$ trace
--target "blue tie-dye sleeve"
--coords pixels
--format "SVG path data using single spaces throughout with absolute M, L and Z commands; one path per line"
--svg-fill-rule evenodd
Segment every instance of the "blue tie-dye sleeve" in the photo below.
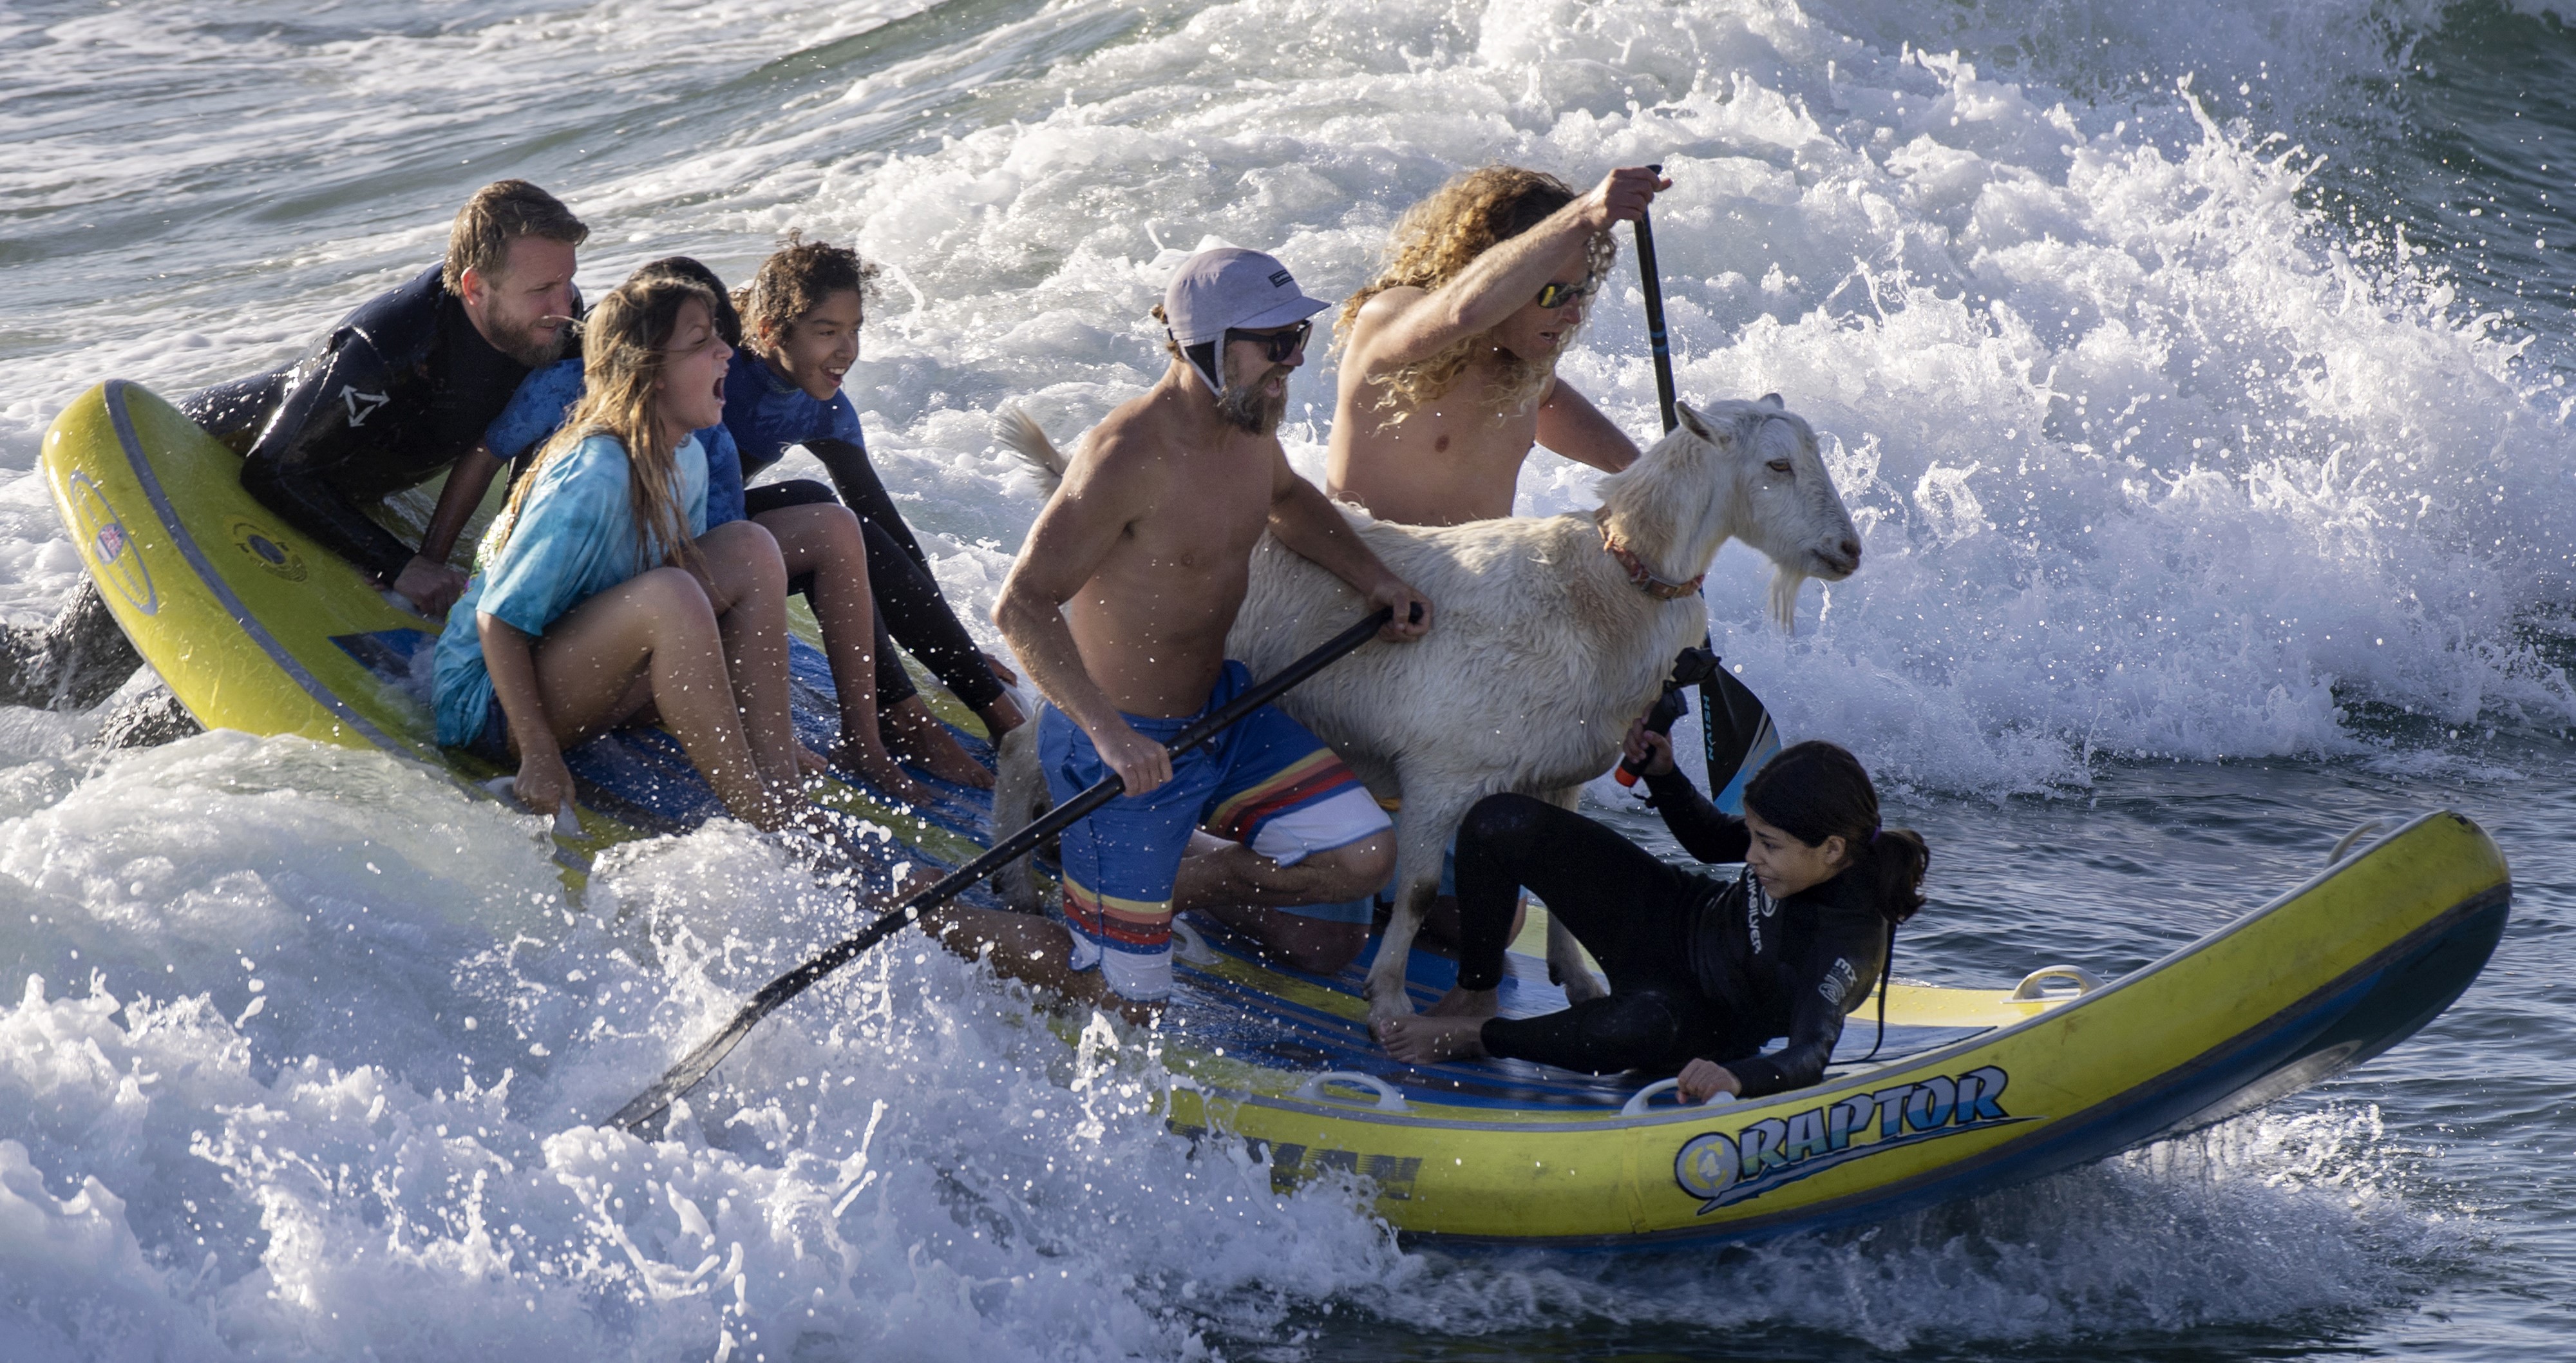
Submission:
M 503 461 L 515 461 L 555 432 L 584 391 L 582 360 L 567 358 L 531 372 L 522 381 L 499 416 L 490 423 L 484 435 L 485 449 Z
M 590 595 L 633 574 L 640 564 L 627 497 L 624 452 L 610 437 L 597 436 L 564 464 L 550 467 L 528 497 L 509 541 L 485 564 L 477 609 L 533 637 L 543 635 L 556 619 Z
M 745 517 L 744 477 L 737 448 L 730 432 L 725 426 L 720 425 L 695 433 L 706 451 L 705 521 L 701 532 Z

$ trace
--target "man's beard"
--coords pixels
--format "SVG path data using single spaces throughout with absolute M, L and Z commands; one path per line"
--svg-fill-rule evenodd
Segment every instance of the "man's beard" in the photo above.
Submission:
M 1263 437 L 1274 436 L 1283 419 L 1287 400 L 1285 383 L 1275 397 L 1264 391 L 1272 377 L 1284 378 L 1294 371 L 1287 365 L 1272 365 L 1256 379 L 1246 381 L 1239 375 L 1229 375 L 1228 389 L 1217 398 L 1220 414 L 1230 424 L 1248 433 Z
M 486 317 L 492 334 L 489 338 L 494 348 L 522 366 L 532 369 L 545 367 L 564 355 L 571 328 L 559 319 L 551 331 L 540 332 L 534 324 L 518 328 L 497 317 Z

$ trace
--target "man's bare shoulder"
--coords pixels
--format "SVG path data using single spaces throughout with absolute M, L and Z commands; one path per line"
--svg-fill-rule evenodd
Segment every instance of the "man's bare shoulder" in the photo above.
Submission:
M 1394 322 L 1405 316 L 1432 296 L 1430 290 L 1408 285 L 1395 285 L 1378 292 L 1364 302 L 1353 317 L 1350 343 L 1355 351 L 1365 352 L 1376 337 Z
M 1413 285 L 1392 285 L 1369 297 L 1355 316 L 1361 324 L 1381 323 L 1405 312 L 1430 295 L 1432 291 Z
M 1132 486 L 1156 478 L 1167 457 L 1172 424 L 1157 391 L 1140 395 L 1116 407 L 1094 427 L 1069 465 L 1067 478 L 1093 486 L 1111 484 Z

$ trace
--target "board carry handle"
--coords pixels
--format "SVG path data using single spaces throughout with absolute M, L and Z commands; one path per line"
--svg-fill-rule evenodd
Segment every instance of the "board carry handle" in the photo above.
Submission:
M 1651 1083 L 1641 1088 L 1622 1105 L 1621 1112 L 1622 1117 L 1635 1117 L 1647 1114 L 1654 1098 L 1667 1093 L 1677 1093 L 1679 1082 L 1678 1077 L 1669 1077 Z M 1713 1094 L 1697 1106 L 1714 1107 L 1736 1102 L 1736 1096 L 1722 1092 Z M 1691 1105 L 1676 1095 L 1676 1107 Z
M 1374 1104 L 1376 1110 L 1401 1113 L 1409 1111 L 1409 1104 L 1392 1084 L 1376 1076 L 1353 1070 L 1327 1070 L 1311 1076 L 1295 1090 L 1293 1097 L 1312 1102 L 1343 1103 L 1349 1101 L 1327 1092 L 1327 1084 L 1342 1083 L 1367 1088 L 1375 1095 Z
M 2074 985 L 2076 998 L 2100 990 L 2104 984 L 2102 979 L 2088 970 L 2072 965 L 2052 965 L 2033 972 L 2023 978 L 2010 995 L 2011 1001 L 2035 1001 L 2047 997 L 2046 984 L 2052 980 L 2062 980 Z

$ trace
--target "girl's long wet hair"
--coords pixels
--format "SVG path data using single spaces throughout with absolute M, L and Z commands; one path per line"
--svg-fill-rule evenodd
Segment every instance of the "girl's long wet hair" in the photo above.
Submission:
M 1852 753 L 1834 743 L 1810 740 L 1787 747 L 1767 762 L 1746 786 L 1743 799 L 1746 810 L 1812 847 L 1835 835 L 1844 838 L 1851 869 L 1875 889 L 1879 911 L 1891 926 L 1909 920 L 1926 902 L 1920 889 L 1928 863 L 1928 846 L 1913 829 L 1880 827 L 1880 801 L 1867 771 Z
M 526 494 L 549 464 L 571 452 L 590 436 L 605 434 L 620 442 L 628 456 L 630 509 L 639 534 L 636 571 L 666 564 L 699 568 L 699 551 L 680 501 L 675 445 L 663 437 L 656 417 L 656 391 L 683 307 L 692 300 L 705 306 L 712 321 L 722 316 L 715 289 L 684 273 L 675 273 L 658 262 L 638 272 L 598 302 L 583 324 L 584 395 L 517 482 L 486 540 L 485 558 L 498 551 L 514 532 Z

